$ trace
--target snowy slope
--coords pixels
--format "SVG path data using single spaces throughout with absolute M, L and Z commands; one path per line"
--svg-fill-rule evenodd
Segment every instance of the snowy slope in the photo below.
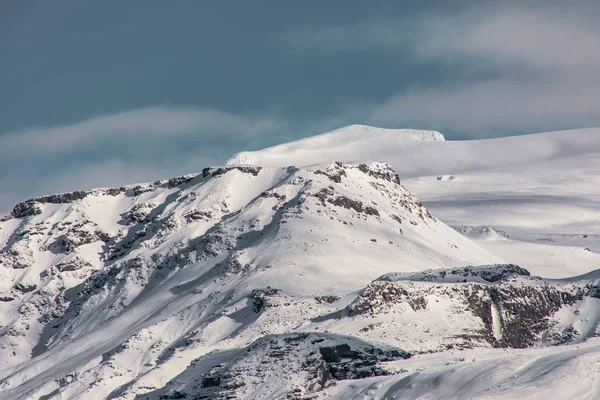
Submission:
M 247 164 L 271 166 L 293 165 L 302 166 L 326 163 L 334 161 L 350 161 L 371 159 L 376 161 L 384 150 L 394 152 L 413 147 L 414 142 L 435 141 L 444 141 L 443 135 L 438 132 L 406 129 L 385 129 L 361 125 L 351 125 L 334 131 L 279 145 L 258 152 L 242 152 L 235 155 L 229 160 L 227 164 Z
M 255 152 L 245 152 L 232 157 L 228 164 L 242 162 L 246 164 L 303 166 L 335 160 L 344 161 L 376 160 L 390 163 L 397 170 L 404 185 L 416 194 L 433 213 L 448 224 L 475 227 L 489 227 L 506 232 L 511 239 L 501 241 L 477 240 L 482 247 L 504 259 L 521 265 L 540 275 L 558 277 L 584 273 L 600 266 L 600 228 L 596 221 L 600 216 L 600 128 L 545 133 L 483 140 L 461 141 L 415 140 L 409 131 L 389 130 L 359 126 L 351 126 L 333 132 Z
M 106 396 L 119 388 L 126 398 L 144 386 L 146 377 L 156 384 L 164 383 L 200 354 L 214 349 L 244 346 L 267 333 L 281 333 L 300 328 L 309 316 L 318 317 L 327 307 L 314 298 L 337 296 L 344 299 L 384 273 L 497 262 L 501 261 L 429 214 L 416 198 L 400 185 L 397 177 L 388 165 L 376 163 L 352 165 L 336 163 L 304 169 L 288 168 L 234 167 L 206 169 L 200 174 L 129 187 L 41 197 L 17 205 L 1 226 L 2 238 L 2 336 L 1 340 L 2 388 L 16 398 L 53 393 L 64 397 Z M 285 318 L 257 320 L 263 299 L 272 289 L 291 298 L 298 310 Z M 174 357 L 179 348 L 196 343 L 186 356 Z M 75 372 L 77 379 L 64 377 Z
M 594 400 L 600 396 L 600 340 L 596 338 L 583 345 L 555 348 L 541 348 L 522 350 L 453 350 L 446 352 L 422 355 L 389 365 L 401 372 L 397 375 L 371 378 L 359 381 L 354 380 L 341 382 L 336 386 L 326 390 L 325 398 L 334 398 L 354 400 L 371 399 L 395 399 L 461 400 L 466 399 L 488 400 L 539 399 L 569 399 Z

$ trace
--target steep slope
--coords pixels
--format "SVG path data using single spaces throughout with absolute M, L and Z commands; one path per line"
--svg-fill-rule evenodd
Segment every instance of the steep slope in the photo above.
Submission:
M 207 168 L 202 173 L 141 185 L 41 197 L 21 203 L 0 224 L 1 319 L 0 358 L 3 397 L 24 398 L 39 396 L 70 398 L 130 398 L 135 394 L 155 390 L 184 370 L 192 360 L 213 350 L 240 349 L 265 335 L 319 330 L 319 318 L 344 307 L 365 284 L 385 273 L 413 271 L 501 261 L 435 218 L 401 184 L 388 164 L 334 164 L 303 169 L 290 168 L 235 167 Z M 285 310 L 263 312 L 280 299 Z
M 508 261 L 519 264 L 542 276 L 564 277 L 594 270 L 600 265 L 600 228 L 596 222 L 600 217 L 600 133 L 598 128 L 555 132 L 482 140 L 460 141 L 414 140 L 405 131 L 353 126 L 314 137 L 254 152 L 244 152 L 233 157 L 228 164 L 289 165 L 302 166 L 329 162 L 333 159 L 343 161 L 358 161 L 377 160 L 390 163 L 399 173 L 404 185 L 417 195 L 434 214 L 450 225 L 470 226 L 474 229 L 488 227 L 505 232 L 511 238 L 493 241 L 483 237 L 475 239 L 480 246 Z

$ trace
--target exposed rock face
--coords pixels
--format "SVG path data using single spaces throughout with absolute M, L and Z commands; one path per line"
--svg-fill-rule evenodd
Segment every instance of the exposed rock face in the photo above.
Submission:
M 229 167 L 207 168 L 203 169 L 202 175 L 205 177 L 209 176 L 216 177 L 225 174 L 230 171 L 235 170 L 239 171 L 245 174 L 249 174 L 257 177 L 262 168 L 257 166 L 237 166 L 231 167 L 227 166 Z
M 9 214 L 0 221 L 6 221 L 12 218 L 23 218 L 41 214 L 42 210 L 41 205 L 46 204 L 69 204 L 85 198 L 88 196 L 99 196 L 104 195 L 113 197 L 125 193 L 131 196 L 137 196 L 143 193 L 155 190 L 162 187 L 174 188 L 191 181 L 196 175 L 187 175 L 163 181 L 156 181 L 150 184 L 142 185 L 135 185 L 117 188 L 99 189 L 88 191 L 77 191 L 66 193 L 36 197 L 17 204 Z
M 333 385 L 340 380 L 365 378 L 392 374 L 381 363 L 409 358 L 410 354 L 400 349 L 389 347 L 376 347 L 360 340 L 342 336 L 318 333 L 298 333 L 292 334 L 267 336 L 254 342 L 242 351 L 233 353 L 231 358 L 194 377 L 193 382 L 181 387 L 175 379 L 162 390 L 148 394 L 140 398 L 151 399 L 180 398 L 191 399 L 219 399 L 244 398 L 265 382 L 282 383 L 285 388 L 280 394 L 279 398 L 298 399 L 311 398 L 311 394 Z M 198 368 L 204 359 L 200 358 L 191 363 L 190 369 Z M 206 355 L 207 359 L 218 355 Z
M 416 273 L 390 273 L 382 276 L 377 280 L 390 282 L 397 281 L 417 281 L 440 282 L 456 282 L 481 281 L 493 283 L 503 281 L 519 276 L 526 277 L 530 276 L 529 271 L 515 264 L 494 264 L 496 265 L 473 266 L 468 266 L 444 270 L 428 270 Z
M 561 308 L 571 306 L 594 293 L 593 281 L 582 281 L 574 283 L 550 283 L 540 278 L 531 277 L 528 271 L 516 265 L 509 264 L 428 271 L 412 274 L 388 274 L 373 282 L 348 306 L 348 316 L 366 315 L 375 315 L 387 312 L 402 304 L 406 304 L 414 311 L 426 311 L 430 303 L 430 298 L 445 299 L 482 320 L 481 328 L 474 331 L 469 329 L 457 335 L 466 341 L 487 342 L 493 346 L 521 348 L 531 346 L 544 340 L 554 323 L 553 317 Z
M 59 272 L 64 272 L 75 271 L 79 270 L 83 268 L 90 268 L 92 264 L 78 257 L 75 258 L 59 263 L 56 267 Z
M 39 204 L 51 203 L 49 204 L 63 204 L 68 203 L 85 198 L 88 194 L 88 192 L 82 191 L 73 191 L 75 192 L 61 194 L 37 197 L 18 204 L 13 209 L 11 213 L 5 220 L 11 217 L 16 218 L 23 218 L 28 216 L 39 215 L 42 211 Z
M 24 251 L 23 253 L 17 249 L 4 249 L 0 251 L 0 267 L 3 267 L 15 269 L 25 269 L 31 265 L 31 258 Z

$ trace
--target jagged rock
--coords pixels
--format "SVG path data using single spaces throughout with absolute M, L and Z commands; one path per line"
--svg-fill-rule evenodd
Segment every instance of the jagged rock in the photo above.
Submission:
M 358 379 L 392 374 L 380 363 L 411 358 L 410 354 L 400 349 L 388 346 L 378 347 L 351 337 L 307 332 L 303 333 L 266 336 L 252 343 L 236 357 L 212 367 L 208 372 L 200 375 L 184 387 L 172 387 L 170 382 L 164 389 L 150 394 L 148 398 L 159 398 L 179 390 L 194 399 L 214 399 L 241 398 L 249 395 L 263 382 L 276 382 L 286 388 L 281 392 L 280 397 L 286 395 L 292 398 L 307 398 L 323 389 L 334 385 L 337 380 Z M 203 357 L 192 362 L 191 369 L 202 365 Z M 287 379 L 287 375 L 303 378 L 297 383 Z
M 186 220 L 188 223 L 191 222 L 201 220 L 210 220 L 212 217 L 212 213 L 209 211 L 197 210 L 195 210 L 185 215 Z
M 372 163 L 371 165 L 363 164 L 358 165 L 357 168 L 362 172 L 370 176 L 399 184 L 401 183 L 398 175 L 389 164 L 381 163 Z
M 60 272 L 66 272 L 79 270 L 83 268 L 87 268 L 91 267 L 91 263 L 88 262 L 77 256 L 76 258 L 57 264 L 56 267 Z
M 447 298 L 459 307 L 464 307 L 475 316 L 480 318 L 484 329 L 478 333 L 463 332 L 463 338 L 487 341 L 493 346 L 521 348 L 530 346 L 540 342 L 544 333 L 551 328 L 550 318 L 563 307 L 570 306 L 586 297 L 586 282 L 575 284 L 549 284 L 539 278 L 530 277 L 528 271 L 516 265 L 508 265 L 469 267 L 448 270 L 427 271 L 413 274 L 388 274 L 373 282 L 348 306 L 347 311 L 350 317 L 367 314 L 376 315 L 403 303 L 408 304 L 413 311 L 427 310 L 429 296 Z
M 195 176 L 182 176 L 180 177 L 172 178 L 167 181 L 167 187 L 169 188 L 173 188 L 183 184 L 186 183 L 190 182 L 194 177 Z
M 144 222 L 148 222 L 147 218 L 152 211 L 156 206 L 155 204 L 151 203 L 139 203 L 141 204 L 136 204 L 128 211 L 126 215 L 126 219 L 134 223 Z
M 32 216 L 41 214 L 42 210 L 38 203 L 34 200 L 29 200 L 22 203 L 17 204 L 9 215 L 10 217 L 19 218 L 23 218 L 28 216 Z
M 326 171 L 316 169 L 313 173 L 324 175 L 328 177 L 332 181 L 336 183 L 342 183 L 342 177 L 347 176 L 347 175 L 342 163 L 336 162 L 329 167 Z
M 328 303 L 329 304 L 334 303 L 340 300 L 340 297 L 335 295 L 328 295 L 324 296 L 319 296 L 314 299 L 320 304 Z
M 600 283 L 599 283 L 592 286 L 591 287 L 589 294 L 590 297 L 600 299 Z
M 27 256 L 26 254 L 22 254 L 19 250 L 11 248 L 0 251 L 0 265 L 7 268 L 18 269 L 23 269 L 27 268 L 32 264 L 32 260 L 31 256 Z
M 207 177 L 209 175 L 216 177 L 224 174 L 228 172 L 233 170 L 237 170 L 243 173 L 250 174 L 254 176 L 258 175 L 262 168 L 257 166 L 227 166 L 225 167 L 219 167 L 214 169 L 212 168 L 207 168 L 203 169 L 202 173 L 203 177 Z
M 256 313 L 263 311 L 266 307 L 270 307 L 271 305 L 268 298 L 277 295 L 281 290 L 269 287 L 268 287 L 263 289 L 255 289 L 251 291 L 251 296 L 253 303 L 252 309 Z
M 15 289 L 23 293 L 27 293 L 32 291 L 36 289 L 37 287 L 37 285 L 35 284 L 19 283 L 15 285 Z

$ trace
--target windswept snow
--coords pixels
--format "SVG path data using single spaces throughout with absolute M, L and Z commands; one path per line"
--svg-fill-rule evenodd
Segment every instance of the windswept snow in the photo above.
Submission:
M 543 399 L 580 400 L 594 400 L 600 397 L 600 340 L 596 338 L 583 345 L 560 348 L 543 348 L 523 350 L 474 350 L 454 351 L 418 356 L 395 364 L 402 372 L 397 375 L 365 379 L 360 381 L 345 381 L 326 391 L 325 398 L 356 400 L 371 399 L 485 400 Z
M 362 125 L 351 125 L 333 131 L 292 142 L 275 146 L 258 152 L 241 152 L 232 157 L 226 164 L 246 164 L 272 166 L 282 166 L 287 165 L 304 166 L 327 163 L 337 161 L 374 160 L 380 161 L 381 157 L 373 157 L 385 150 L 398 152 L 413 147 L 415 142 L 444 141 L 444 137 L 440 132 L 406 129 L 385 129 Z

